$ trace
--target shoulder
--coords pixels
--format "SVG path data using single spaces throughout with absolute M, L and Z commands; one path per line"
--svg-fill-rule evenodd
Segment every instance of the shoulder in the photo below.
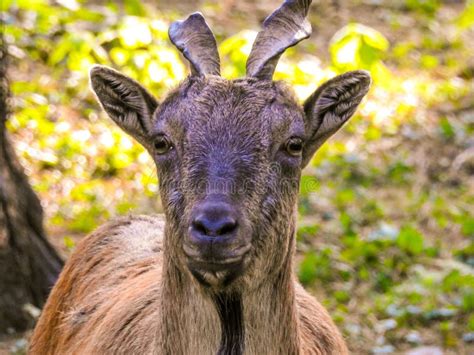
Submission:
M 114 285 L 123 281 L 121 274 L 130 270 L 136 270 L 138 266 L 142 267 L 153 268 L 160 264 L 162 251 L 164 224 L 163 216 L 128 216 L 115 219 L 101 226 L 78 243 L 76 249 L 68 260 L 60 276 L 60 281 L 68 281 L 70 287 L 76 280 L 86 287 L 99 289 L 105 287 L 107 283 Z
M 295 283 L 296 299 L 300 330 L 302 353 L 307 354 L 348 354 L 348 352 L 343 338 L 330 316 L 324 307 L 302 287 L 299 283 Z
M 107 334 L 115 334 L 122 339 L 121 345 L 127 344 L 128 349 L 143 349 L 144 344 L 137 342 L 139 331 L 153 332 L 158 310 L 158 300 L 160 296 L 159 281 L 161 277 L 161 261 L 164 220 L 162 216 L 128 216 L 113 220 L 103 225 L 82 240 L 66 263 L 64 268 L 46 303 L 31 340 L 30 353 L 57 353 L 57 349 L 70 349 L 69 353 L 92 353 L 79 348 L 87 343 L 95 349 L 114 342 L 102 343 Z M 140 312 L 128 313 L 130 303 L 136 305 Z M 95 334 L 103 334 L 90 340 L 90 329 L 96 329 Z M 147 351 L 137 351 L 134 353 L 144 353 Z M 39 349 L 49 349 L 43 352 Z
M 127 216 L 119 217 L 111 220 L 97 228 L 97 229 L 83 239 L 81 243 L 86 245 L 97 244 L 106 244 L 111 241 L 117 241 L 123 239 L 139 239 L 151 237 L 159 237 L 163 234 L 165 222 L 163 215 L 129 215 Z
M 76 255 L 81 255 L 82 261 L 84 255 L 91 252 L 95 254 L 103 252 L 112 253 L 137 253 L 149 251 L 160 251 L 162 244 L 165 224 L 163 216 L 159 215 L 150 216 L 140 215 L 130 215 L 111 220 L 98 228 L 79 242 L 76 249 L 70 259 L 73 263 Z

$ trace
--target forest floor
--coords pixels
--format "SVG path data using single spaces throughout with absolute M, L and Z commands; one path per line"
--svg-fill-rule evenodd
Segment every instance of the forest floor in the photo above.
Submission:
M 383 34 L 389 45 L 370 68 L 376 73 L 374 87 L 354 120 L 326 146 L 304 172 L 299 209 L 298 250 L 298 275 L 302 283 L 326 306 L 346 337 L 353 354 L 402 354 L 422 346 L 432 346 L 446 354 L 474 354 L 474 56 L 474 30 L 457 31 L 454 24 L 464 10 L 464 2 L 447 0 L 442 6 L 436 1 L 357 1 L 315 0 L 310 16 L 313 27 L 313 36 L 290 53 L 289 58 L 303 64 L 307 57 L 323 68 L 338 66 L 330 49 L 337 38 L 333 36 L 348 23 L 357 22 Z M 54 114 L 45 113 L 45 121 L 57 124 L 61 117 L 68 124 L 59 131 L 26 131 L 36 125 L 22 123 L 21 118 L 27 108 L 22 105 L 23 91 L 34 90 L 16 83 L 26 83 L 33 70 L 52 77 L 50 68 L 39 60 L 26 57 L 21 62 L 13 61 L 10 74 L 14 94 L 18 93 L 18 100 L 13 102 L 13 117 L 17 116 L 10 128 L 21 159 L 45 207 L 47 227 L 50 239 L 66 258 L 81 238 L 95 226 L 116 215 L 134 212 L 151 213 L 160 209 L 152 165 L 142 154 L 142 150 L 133 146 L 107 122 L 100 126 L 98 117 L 90 112 L 99 110 L 89 95 L 75 89 L 69 107 L 62 103 L 55 104 Z M 204 13 L 220 41 L 245 29 L 257 30 L 262 20 L 278 5 L 279 1 L 224 0 L 215 6 L 208 1 L 182 1 L 178 4 L 156 0 L 152 6 L 170 17 L 179 17 L 198 10 Z M 23 353 L 29 336 L 16 334 L 0 342 L 0 354 Z M 98 148 L 92 152 L 79 145 L 66 150 L 66 142 L 88 135 L 93 138 L 80 141 L 83 145 L 103 142 L 108 148 Z M 111 129 L 114 144 L 107 146 L 108 135 L 104 131 Z M 51 91 L 61 89 L 60 80 L 56 79 Z M 90 163 L 102 153 L 107 155 L 102 161 Z M 61 159 L 68 159 L 69 165 L 55 160 L 54 155 Z M 280 68 L 292 68 L 285 60 Z M 30 147 L 38 147 L 39 154 L 31 152 Z M 93 164 L 95 173 L 85 174 Z M 369 50 L 362 55 L 380 55 Z M 138 178 L 135 172 L 145 166 Z M 39 147 L 35 141 L 45 138 Z M 54 150 L 44 148 L 54 143 Z M 44 93 L 48 100 L 54 94 Z M 376 44 L 371 49 L 385 46 Z

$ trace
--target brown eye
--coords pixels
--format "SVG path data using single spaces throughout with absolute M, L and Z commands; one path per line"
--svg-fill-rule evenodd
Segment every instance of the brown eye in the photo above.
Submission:
M 156 137 L 154 141 L 154 146 L 156 153 L 160 155 L 163 154 L 167 153 L 168 151 L 172 149 L 172 145 L 168 138 L 163 135 L 159 135 L 161 136 Z
M 293 137 L 288 140 L 286 145 L 286 149 L 289 154 L 293 156 L 297 156 L 301 155 L 303 148 L 303 140 L 297 137 Z

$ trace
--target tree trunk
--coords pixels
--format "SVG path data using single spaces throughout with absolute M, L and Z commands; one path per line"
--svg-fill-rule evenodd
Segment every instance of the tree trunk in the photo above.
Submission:
M 32 305 L 38 308 L 42 307 L 62 267 L 63 262 L 55 250 L 47 241 L 43 227 L 43 212 L 39 201 L 29 184 L 26 176 L 16 157 L 8 137 L 8 133 L 6 129 L 8 88 L 6 73 L 7 62 L 6 45 L 0 32 L 0 335 L 14 331 L 22 331 L 34 325 L 34 318 L 28 310 L 28 305 Z

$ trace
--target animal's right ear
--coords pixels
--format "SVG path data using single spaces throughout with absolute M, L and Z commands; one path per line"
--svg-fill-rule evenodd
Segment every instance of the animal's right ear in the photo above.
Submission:
M 152 116 L 158 105 L 157 100 L 144 88 L 136 81 L 108 67 L 96 65 L 90 71 L 90 80 L 91 86 L 97 97 L 101 105 L 114 122 L 125 131 L 134 137 L 136 140 L 145 145 L 152 125 Z

